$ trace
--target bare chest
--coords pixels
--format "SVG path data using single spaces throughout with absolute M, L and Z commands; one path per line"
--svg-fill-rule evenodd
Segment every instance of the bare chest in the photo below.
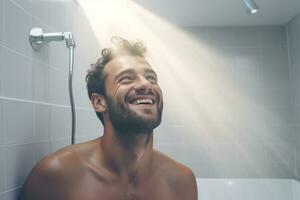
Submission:
M 83 200 L 81 199 L 90 200 L 177 200 L 176 196 L 168 184 L 163 180 L 158 178 L 154 178 L 150 181 L 146 181 L 138 185 L 119 183 L 118 182 L 113 184 L 109 183 L 102 182 L 98 180 L 90 178 L 84 179 L 73 188 L 70 188 L 66 194 L 65 200 Z

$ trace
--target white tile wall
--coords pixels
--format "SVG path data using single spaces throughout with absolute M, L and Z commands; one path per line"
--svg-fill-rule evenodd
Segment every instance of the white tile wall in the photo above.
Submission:
M 34 164 L 34 145 L 32 144 L 24 144 L 22 145 L 13 145 L 5 147 L 5 152 L 6 156 L 5 161 L 5 166 L 6 186 L 6 190 L 8 190 L 22 185 L 32 168 Z
M 5 4 L 3 3 L 6 3 L 2 0 L 1 2 L 0 0 L 0 14 L 1 12 L 0 17 L 0 44 L 3 44 L 3 40 L 4 24 L 4 15 L 5 17 L 4 10 Z
M 31 100 L 33 91 L 32 86 L 32 60 L 28 58 L 9 49 L 4 48 L 4 58 L 3 81 L 3 94 L 8 97 L 12 97 L 17 98 Z
M 78 136 L 91 135 L 96 135 L 101 136 L 103 131 L 102 125 L 100 125 L 101 121 L 100 123 L 98 119 L 96 116 L 95 112 L 90 110 L 77 109 L 76 112 L 77 116 L 76 131 Z
M 15 3 L 16 5 L 25 10 L 31 13 L 32 11 L 32 4 L 31 0 L 10 0 L 10 1 Z
M 0 101 L 0 145 L 3 145 L 5 141 L 4 140 L 4 130 L 5 132 L 4 128 L 5 124 L 4 119 L 4 113 L 3 102 L 1 98 Z
M 32 77 L 32 81 L 33 87 L 32 85 L 33 91 L 33 100 L 37 101 L 48 102 L 49 102 L 49 83 L 50 85 L 49 78 L 50 75 L 49 70 L 49 66 L 45 64 L 35 60 L 33 62 L 33 70 L 32 68 L 33 73 Z
M 34 128 L 34 141 L 37 142 L 45 141 L 49 141 L 50 138 L 49 133 L 50 125 L 49 127 L 50 115 L 50 111 L 51 107 L 49 105 L 39 104 L 35 104 L 34 107 L 34 122 L 33 120 Z
M 31 47 L 28 41 L 28 34 L 31 27 L 31 17 L 30 13 L 22 9 L 13 2 L 9 0 L 4 0 L 6 1 L 5 14 L 6 14 L 5 18 L 4 39 L 4 44 L 8 47 L 13 49 L 25 55 L 30 56 L 31 56 L 32 52 Z
M 75 95 L 80 101 L 80 110 L 78 118 L 85 122 L 78 123 L 77 129 L 81 131 L 81 138 L 77 136 L 82 141 L 94 138 L 100 135 L 102 131 L 94 113 L 91 108 L 86 91 L 84 79 L 86 71 L 78 68 L 88 68 L 90 64 L 96 60 L 96 54 L 91 52 L 101 52 L 95 41 L 93 33 L 79 6 L 75 1 L 6 0 L 0 0 L 0 128 L 0 160 L 5 161 L 0 163 L 0 198 L 5 200 L 16 199 L 22 185 L 25 179 L 32 168 L 42 157 L 71 143 L 71 115 L 69 106 L 68 87 L 68 51 L 64 43 L 55 42 L 46 45 L 38 51 L 32 50 L 28 40 L 28 33 L 32 27 L 42 27 L 44 32 L 57 31 L 73 31 L 78 45 L 75 50 L 75 54 L 74 77 L 78 77 L 73 82 L 74 87 L 81 91 L 74 91 Z M 78 21 L 83 22 L 79 27 Z
M 70 136 L 71 130 L 71 113 L 70 108 L 66 107 L 63 107 L 51 106 L 50 111 L 50 122 L 49 120 L 50 130 L 49 128 L 50 139 L 53 140 L 62 139 Z
M 0 43 L 0 79 L 1 77 L 0 84 L 0 95 L 2 95 L 3 91 L 3 70 L 4 66 L 3 59 L 3 48 Z
M 49 101 L 52 103 L 62 105 L 69 105 L 68 88 L 68 73 L 64 72 L 52 67 L 50 67 L 49 72 Z
M 21 187 L 17 187 L 17 188 L 9 190 L 9 191 L 5 193 L 5 197 L 6 199 L 4 200 L 14 200 L 18 199 L 20 191 L 21 191 Z
M 5 143 L 7 144 L 20 143 L 29 142 L 33 142 L 34 131 L 33 126 L 33 121 L 34 105 L 31 103 L 24 102 L 18 101 L 13 101 L 5 100 L 3 103 L 4 108 L 5 130 L 5 139 L 6 139 Z
M 263 69 L 263 73 L 264 77 L 265 87 L 268 88 L 282 89 L 289 90 L 289 72 L 287 69 L 288 57 L 287 52 L 287 48 L 284 46 L 280 47 L 264 49 L 263 49 L 261 54 L 262 58 L 262 63 L 264 67 Z
M 198 199 L 211 200 L 224 200 L 226 199 L 237 200 L 241 199 L 246 200 L 297 200 L 296 195 L 292 194 L 298 192 L 294 189 L 299 188 L 300 183 L 296 181 L 287 179 L 224 179 L 197 179 L 198 193 Z
M 300 111 L 299 107 L 300 97 L 299 77 L 300 73 L 300 61 L 299 57 L 300 47 L 300 35 L 299 37 L 300 29 L 300 15 L 298 15 L 287 25 L 288 39 L 289 56 L 291 65 L 290 66 L 290 70 L 292 98 L 292 102 L 293 116 L 296 118 L 293 120 L 294 130 L 294 142 L 296 162 L 296 175 L 299 180 L 300 177 L 300 158 L 299 160 L 300 154 L 300 118 Z
M 4 172 L 5 163 L 3 162 L 0 162 L 0 177 L 1 175 L 0 184 L 0 194 L 4 192 L 5 190 L 5 170 Z M 5 160 L 4 146 L 2 145 L 0 145 L 0 159 L 3 161 Z
M 273 47 L 279 47 L 286 46 L 286 40 L 282 39 L 285 38 L 286 38 L 286 29 L 283 28 L 279 26 L 263 26 L 265 27 L 261 27 L 261 43 L 262 47 L 270 48 Z
M 34 144 L 34 163 L 36 163 L 45 156 L 51 153 L 51 143 L 50 141 L 46 141 L 44 142 L 39 142 Z
M 232 44 L 231 47 L 240 48 L 257 48 L 261 46 L 262 44 L 262 31 L 260 27 L 236 27 L 232 29 L 233 33 L 232 34 L 234 39 Z

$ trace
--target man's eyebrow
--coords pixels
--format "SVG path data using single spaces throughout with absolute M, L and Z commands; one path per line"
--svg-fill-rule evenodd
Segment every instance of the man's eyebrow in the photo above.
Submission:
M 157 78 L 157 76 L 156 72 L 152 69 L 147 68 L 147 69 L 144 70 L 146 74 L 147 73 L 153 73 Z
M 126 70 L 125 70 L 121 72 L 117 75 L 116 74 L 115 80 L 116 80 L 121 76 L 124 74 L 133 74 L 134 72 L 134 70 L 132 69 L 128 69 Z

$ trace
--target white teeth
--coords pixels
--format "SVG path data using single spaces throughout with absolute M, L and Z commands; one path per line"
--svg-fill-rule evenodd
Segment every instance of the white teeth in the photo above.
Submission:
M 153 104 L 153 103 L 152 99 L 137 99 L 136 102 L 136 104 L 140 104 L 145 103 Z

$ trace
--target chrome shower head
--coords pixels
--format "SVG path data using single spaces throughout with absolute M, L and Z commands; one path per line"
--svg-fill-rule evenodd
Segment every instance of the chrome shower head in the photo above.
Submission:
M 61 41 L 65 40 L 68 48 L 72 46 L 73 47 L 75 47 L 75 41 L 72 33 L 70 32 L 63 32 L 47 33 L 43 33 L 43 30 L 40 28 L 32 28 L 29 34 L 29 40 L 31 45 L 34 50 L 38 50 L 42 45 L 48 42 L 55 41 Z

